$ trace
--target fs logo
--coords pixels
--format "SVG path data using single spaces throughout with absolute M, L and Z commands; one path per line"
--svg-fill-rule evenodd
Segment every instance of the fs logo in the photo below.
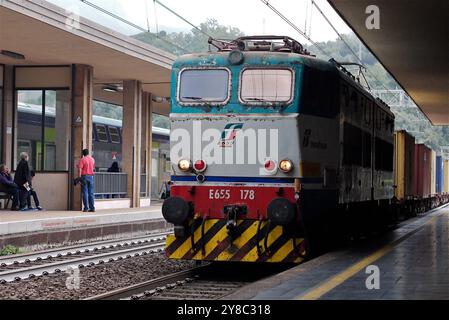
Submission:
M 225 126 L 223 131 L 221 134 L 221 138 L 219 142 L 219 146 L 224 147 L 229 147 L 233 146 L 234 143 L 236 138 L 237 132 L 243 128 L 243 123 L 230 123 Z

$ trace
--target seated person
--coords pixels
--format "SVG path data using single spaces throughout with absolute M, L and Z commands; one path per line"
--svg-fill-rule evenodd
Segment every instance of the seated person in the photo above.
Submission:
M 40 206 L 38 197 L 36 192 L 33 188 L 31 182 L 29 185 L 30 190 L 28 192 L 27 201 L 27 205 L 29 210 L 34 210 L 31 203 L 31 196 L 33 197 L 35 205 L 37 210 L 42 210 L 44 209 Z M 31 179 L 33 179 L 35 175 L 35 171 L 33 170 L 30 171 L 31 177 Z
M 0 167 L 0 191 L 12 195 L 12 210 L 16 211 L 19 210 L 18 206 L 19 198 L 19 194 L 20 190 L 17 184 L 13 182 L 13 180 L 10 174 L 10 170 L 9 169 L 5 164 L 1 164 Z

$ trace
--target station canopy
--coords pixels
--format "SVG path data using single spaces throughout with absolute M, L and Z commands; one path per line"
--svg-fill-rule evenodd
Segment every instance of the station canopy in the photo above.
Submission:
M 176 56 L 109 29 L 82 17 L 76 17 L 75 21 L 69 11 L 44 1 L 28 0 L 24 1 L 14 0 L 5 0 L 0 2 L 0 49 L 14 52 L 24 56 L 22 60 L 0 53 L 0 64 L 41 66 L 52 65 L 86 64 L 92 66 L 94 70 L 94 92 L 103 85 L 120 83 L 124 80 L 138 80 L 142 82 L 144 91 L 150 92 L 159 97 L 170 97 L 170 75 L 171 65 Z M 168 103 L 164 103 L 163 108 L 166 114 L 168 108 Z
M 414 101 L 431 122 L 435 125 L 449 125 L 449 1 L 433 0 L 418 1 L 414 0 L 356 0 L 327 0 L 337 12 L 353 30 Z M 374 4 L 379 8 L 380 18 L 380 29 L 367 29 L 365 22 L 369 14 L 366 13 L 366 7 Z

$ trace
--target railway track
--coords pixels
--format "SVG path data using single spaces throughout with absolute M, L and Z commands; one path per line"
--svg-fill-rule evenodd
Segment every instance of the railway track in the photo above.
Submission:
M 276 266 L 263 270 L 257 270 L 257 266 L 235 266 L 230 270 L 230 266 L 226 264 L 210 264 L 198 267 L 161 277 L 123 288 L 108 292 L 85 299 L 88 300 L 198 300 L 213 300 L 222 298 L 230 294 L 246 285 L 278 272 L 285 270 L 286 266 Z
M 34 252 L 18 255 L 4 257 L 0 258 L 0 283 L 10 282 L 28 278 L 32 278 L 43 275 L 62 272 L 74 267 L 81 268 L 128 258 L 135 256 L 145 255 L 154 252 L 159 252 L 163 250 L 166 237 L 169 232 L 155 234 L 126 239 L 121 239 L 102 241 L 91 243 L 52 249 L 38 252 Z

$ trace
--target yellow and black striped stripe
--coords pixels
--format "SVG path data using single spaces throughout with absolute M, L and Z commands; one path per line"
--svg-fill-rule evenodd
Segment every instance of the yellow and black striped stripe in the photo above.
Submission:
M 300 263 L 303 259 L 306 253 L 304 239 L 300 238 L 293 239 L 283 231 L 281 226 L 271 226 L 264 221 L 262 222 L 251 220 L 238 220 L 235 234 L 237 235 L 233 241 L 228 235 L 226 225 L 226 220 L 214 219 L 210 219 L 205 221 L 202 227 L 203 221 L 200 219 L 192 222 L 190 227 L 193 232 L 193 238 L 189 235 L 185 237 L 178 238 L 173 235 L 168 235 L 166 246 L 166 253 L 169 258 L 174 259 L 216 261 L 270 262 L 287 262 Z M 265 251 L 264 242 L 266 242 L 269 252 Z M 259 239 L 259 251 L 256 244 Z M 257 235 L 259 227 L 259 238 Z M 266 228 L 270 228 L 268 232 Z

